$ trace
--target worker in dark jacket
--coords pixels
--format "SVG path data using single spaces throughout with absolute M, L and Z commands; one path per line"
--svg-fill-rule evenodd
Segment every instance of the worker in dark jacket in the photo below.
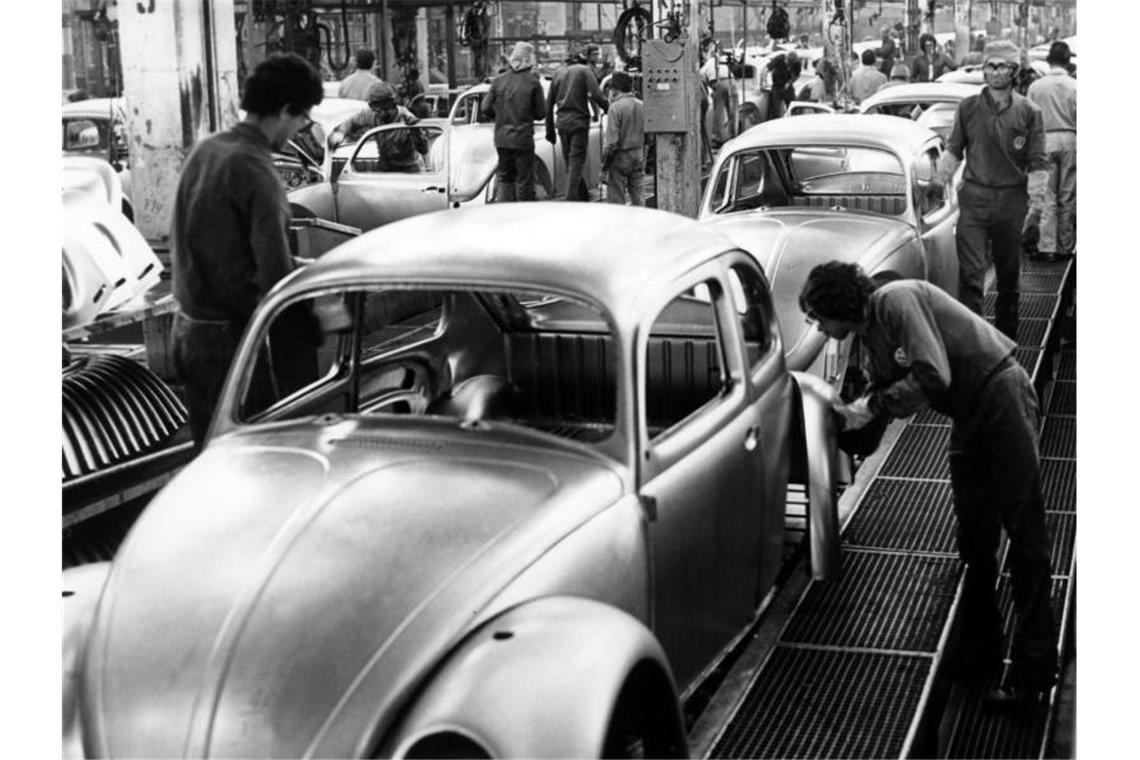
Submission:
M 494 118 L 494 141 L 498 155 L 496 201 L 535 201 L 534 178 L 535 148 L 534 137 L 534 123 L 545 117 L 545 102 L 540 80 L 532 70 L 535 63 L 534 47 L 529 43 L 519 41 L 514 47 L 509 57 L 510 70 L 495 79 L 481 105 L 481 113 L 486 118 Z
M 626 73 L 621 71 L 612 73 L 610 85 L 614 94 L 609 109 L 603 144 L 602 170 L 607 173 L 607 200 L 611 203 L 644 206 L 642 187 L 644 174 L 644 104 L 632 94 L 632 78 Z
M 567 181 L 564 196 L 565 200 L 589 201 L 588 189 L 583 175 L 589 142 L 588 133 L 591 120 L 591 102 L 603 111 L 608 107 L 608 103 L 601 91 L 593 70 L 588 64 L 584 52 L 578 51 L 554 75 L 547 94 L 546 111 L 546 138 L 553 146 L 559 139 L 567 173 Z
M 225 378 L 241 336 L 254 309 L 271 287 L 294 268 L 288 237 L 290 213 L 284 189 L 273 163 L 273 151 L 282 149 L 297 132 L 311 124 L 308 111 L 322 100 L 322 84 L 318 73 L 302 58 L 294 54 L 273 54 L 260 63 L 246 81 L 241 106 L 248 115 L 234 128 L 205 138 L 194 147 L 182 168 L 174 201 L 171 236 L 172 291 L 179 308 L 173 326 L 174 361 L 184 386 L 192 435 L 197 446 L 203 442 Z M 272 380 L 263 364 L 246 398 L 266 399 Z
M 987 695 L 987 705 L 997 708 L 1037 698 L 1055 683 L 1057 667 L 1055 623 L 1050 605 L 1051 571 L 1038 448 L 1038 400 L 1029 377 L 1013 356 L 1014 342 L 936 286 L 917 280 L 896 281 L 877 288 L 857 265 L 834 261 L 813 268 L 800 294 L 800 307 L 826 337 L 840 339 L 856 333 L 866 348 L 870 393 L 847 405 L 836 406 L 847 430 L 861 428 L 879 416 L 906 417 L 928 406 L 952 419 L 949 455 L 953 501 L 959 528 L 959 554 L 967 566 L 961 608 L 966 656 L 959 661 L 958 675 L 992 677 L 1000 673 L 1003 662 L 1002 622 L 996 600 L 997 560 L 1001 527 L 1009 534 L 1009 566 L 1016 619 L 1008 680 Z
M 931 33 L 923 33 L 919 38 L 920 53 L 916 55 L 912 63 L 910 81 L 919 82 L 929 82 L 937 80 L 941 75 L 956 68 L 946 55 L 938 49 L 937 39 Z
M 1020 58 L 1018 48 L 1004 39 L 987 44 L 983 56 L 983 69 L 986 85 L 981 92 L 961 100 L 934 187 L 947 187 L 963 156 L 968 156 L 958 197 L 960 212 L 956 235 L 959 264 L 959 299 L 976 314 L 982 312 L 984 279 L 991 253 L 997 281 L 995 323 L 999 330 L 1017 340 L 1021 240 L 1027 219 L 1040 219 L 1049 174 L 1041 109 L 1012 89 Z

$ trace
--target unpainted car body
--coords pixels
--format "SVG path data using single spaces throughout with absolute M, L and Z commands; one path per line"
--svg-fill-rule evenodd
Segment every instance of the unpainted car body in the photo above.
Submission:
M 881 88 L 861 103 L 859 113 L 889 115 L 909 118 L 931 129 L 944 139 L 948 139 L 959 103 L 964 99 L 981 91 L 981 85 L 941 81 L 932 82 L 901 83 Z
M 103 159 L 113 166 L 119 176 L 122 189 L 121 208 L 124 215 L 133 221 L 133 207 L 131 199 L 131 174 L 129 166 L 129 153 L 126 134 L 126 116 L 124 99 L 120 98 L 98 98 L 66 103 L 62 107 L 62 150 L 64 156 L 83 156 Z
M 876 280 L 911 278 L 928 280 L 956 294 L 958 275 L 954 235 L 958 212 L 955 194 L 931 195 L 930 183 L 943 148 L 941 139 L 932 131 L 908 120 L 885 116 L 825 114 L 764 122 L 726 144 L 717 157 L 701 204 L 700 219 L 757 256 L 771 286 L 789 369 L 819 373 L 835 386 L 842 382 L 850 341 L 839 347 L 806 322 L 797 300 L 808 273 L 816 265 L 836 258 L 859 264 Z
M 94 320 L 98 315 L 137 300 L 143 293 L 159 282 L 162 265 L 138 229 L 121 213 L 123 194 L 118 173 L 103 159 L 86 156 L 64 156 L 62 163 L 62 202 L 63 206 L 62 249 L 62 329 L 81 326 Z
M 332 160 L 343 161 L 343 169 L 324 168 L 324 181 L 290 191 L 290 202 L 313 216 L 367 230 L 413 215 L 450 208 L 485 205 L 493 200 L 498 155 L 494 145 L 494 123 L 479 122 L 479 105 L 491 86 L 485 83 L 471 87 L 455 99 L 448 119 L 421 119 L 417 126 L 387 125 L 367 132 L 355 145 L 337 148 Z M 375 140 L 383 133 L 417 128 L 425 131 L 431 146 L 417 173 L 385 170 L 375 162 Z M 535 193 L 540 200 L 560 195 L 566 172 L 560 147 L 546 142 L 544 121 L 535 121 Z M 602 120 L 597 117 L 591 127 L 584 177 L 588 187 L 596 187 L 600 178 Z M 545 92 L 550 80 L 542 79 Z
M 479 757 L 679 756 L 687 752 L 677 694 L 687 695 L 753 618 L 781 563 L 786 482 L 797 465 L 811 472 L 813 560 L 821 578 L 837 553 L 834 494 L 835 429 L 825 384 L 787 371 L 763 275 L 750 255 L 707 227 L 668 212 L 578 204 L 504 204 L 414 217 L 358 237 L 282 281 L 258 308 L 231 369 L 205 449 L 148 505 L 112 562 L 65 573 L 65 747 L 91 755 L 172 757 Z M 317 380 L 256 405 L 246 393 L 274 324 L 299 305 L 349 313 L 350 320 L 328 319 Z

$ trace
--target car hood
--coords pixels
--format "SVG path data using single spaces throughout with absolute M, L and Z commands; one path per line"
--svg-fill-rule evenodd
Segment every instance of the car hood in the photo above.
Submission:
M 826 341 L 822 333 L 807 324 L 799 305 L 799 295 L 810 271 L 818 264 L 837 259 L 857 264 L 872 272 L 877 263 L 914 236 L 914 230 L 904 222 L 884 217 L 840 211 L 785 209 L 768 209 L 727 214 L 706 221 L 755 257 L 768 277 L 775 311 L 779 321 L 788 370 L 803 371 L 810 366 Z
M 463 431 L 453 422 L 400 427 L 386 432 L 352 422 L 278 427 L 258 434 L 236 433 L 215 441 L 150 504 L 120 549 L 101 599 L 85 662 L 84 723 L 89 749 L 111 756 L 346 756 L 357 752 L 371 725 L 385 725 L 415 682 L 468 630 L 499 591 L 544 550 L 621 495 L 623 478 L 610 460 L 511 433 Z

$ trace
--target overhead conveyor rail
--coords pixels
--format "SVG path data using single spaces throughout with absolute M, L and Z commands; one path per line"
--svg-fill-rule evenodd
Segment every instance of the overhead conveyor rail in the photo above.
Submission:
M 1052 703 L 1014 714 L 992 715 L 981 711 L 981 697 L 997 681 L 968 688 L 948 682 L 939 667 L 954 640 L 954 623 L 963 573 L 957 554 L 946 449 L 950 420 L 927 410 L 904 422 L 873 478 L 862 488 L 842 534 L 842 577 L 825 585 L 804 579 L 786 600 L 774 602 L 768 614 L 782 621 L 756 633 L 758 652 L 745 656 L 724 684 L 731 695 L 694 726 L 694 751 L 717 758 L 1038 757 L 1044 756 L 1052 723 Z M 1041 450 L 1048 525 L 1052 536 L 1054 608 L 1063 643 L 1073 601 L 1075 505 L 1075 352 L 1057 353 L 1076 278 L 1072 262 L 1027 263 L 1022 271 L 1018 359 L 1030 373 L 1042 402 Z M 1012 612 L 1005 565 L 998 586 L 1007 633 Z M 984 304 L 992 321 L 992 292 Z

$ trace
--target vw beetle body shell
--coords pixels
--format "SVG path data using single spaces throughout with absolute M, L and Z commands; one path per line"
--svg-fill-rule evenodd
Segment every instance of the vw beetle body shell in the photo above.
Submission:
M 447 119 L 427 118 L 417 122 L 422 127 L 443 130 L 431 149 L 434 154 L 427 171 L 415 173 L 358 171 L 352 157 L 378 132 L 403 128 L 399 125 L 380 127 L 363 135 L 358 143 L 338 148 L 333 154 L 346 162 L 344 170 L 332 181 L 331 157 L 326 156 L 323 168 L 325 181 L 292 190 L 289 194 L 290 202 L 319 217 L 366 231 L 409 216 L 450 208 L 484 205 L 493 199 L 498 154 L 494 144 L 494 123 L 479 121 L 479 105 L 491 86 L 485 83 L 470 87 L 456 98 Z M 560 146 L 553 146 L 545 140 L 545 121 L 534 122 L 535 144 L 535 187 L 539 199 L 556 197 L 562 193 L 566 170 Z M 584 179 L 589 188 L 599 183 L 603 122 L 597 118 L 590 127 Z M 550 80 L 541 78 L 545 94 Z
M 690 220 L 655 210 L 508 204 L 411 218 L 352 240 L 281 282 L 258 309 L 234 361 L 205 450 L 154 499 L 128 535 L 101 586 L 97 570 L 64 577 L 76 593 L 64 603 L 69 645 L 64 703 L 75 713 L 64 741 L 99 756 L 413 756 L 439 749 L 431 740 L 463 742 L 490 755 L 566 756 L 603 755 L 613 722 L 631 697 L 652 718 L 647 751 L 658 757 L 686 752 L 676 692 L 688 693 L 750 619 L 774 578 L 782 551 L 784 500 L 794 429 L 802 419 L 824 475 L 835 451 L 827 400 L 785 371 L 777 326 L 768 325 L 769 352 L 761 363 L 749 367 L 724 286 L 725 264 L 756 266 L 731 241 Z M 398 283 L 552 292 L 593 304 L 608 324 L 616 354 L 617 410 L 613 434 L 595 446 L 493 421 L 471 425 L 450 417 L 402 415 L 325 415 L 250 424 L 233 412 L 261 336 L 275 312 L 305 295 Z M 718 282 L 717 321 L 724 321 L 726 392 L 660 441 L 639 421 L 648 324 L 674 296 L 698 282 Z
M 806 322 L 797 299 L 809 272 L 818 264 L 837 259 L 859 264 L 874 280 L 913 278 L 931 281 L 954 295 L 957 291 L 958 268 L 954 235 L 958 214 L 955 194 L 949 192 L 941 206 L 925 214 L 920 204 L 924 186 L 916 171 L 916 162 L 942 153 L 942 142 L 934 132 L 909 120 L 884 115 L 818 114 L 766 121 L 725 144 L 717 157 L 701 205 L 699 219 L 728 237 L 755 256 L 769 279 L 789 369 L 824 375 L 829 382 L 839 383 L 846 360 L 845 355 L 824 368 L 826 337 Z M 895 157 L 902 172 L 903 196 L 897 200 L 901 213 L 891 215 L 861 208 L 856 196 L 848 206 L 791 206 L 797 188 L 782 187 L 786 205 L 768 205 L 746 210 L 719 209 L 714 202 L 717 180 L 743 157 L 767 150 L 828 150 L 835 147 L 880 150 Z

